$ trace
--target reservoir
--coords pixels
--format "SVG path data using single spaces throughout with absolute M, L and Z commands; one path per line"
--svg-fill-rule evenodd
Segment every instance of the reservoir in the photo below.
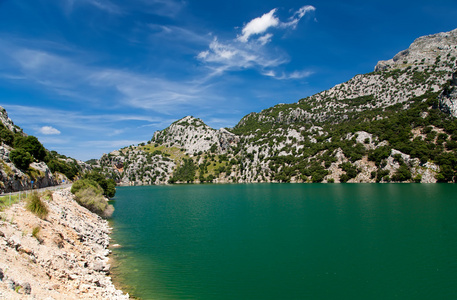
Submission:
M 457 299 L 457 185 L 448 184 L 208 184 L 134 187 L 119 187 L 113 202 L 115 210 L 112 220 L 113 231 L 111 245 L 117 244 L 121 247 L 112 248 L 112 274 L 117 287 L 141 299 L 371 299 Z

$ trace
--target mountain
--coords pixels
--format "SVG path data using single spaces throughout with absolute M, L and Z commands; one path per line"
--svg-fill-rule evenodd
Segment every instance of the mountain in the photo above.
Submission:
M 389 60 L 379 62 L 371 73 L 358 75 L 346 82 L 292 104 L 280 104 L 257 113 L 247 114 L 234 128 L 216 130 L 209 127 L 201 120 L 188 116 L 171 124 L 168 128 L 157 132 L 147 144 L 125 148 L 103 156 L 99 162 L 98 168 L 108 175 L 125 184 L 161 184 L 169 182 L 403 182 L 455 182 L 457 169 L 457 60 L 457 30 L 418 38 L 406 50 L 402 51 Z
M 0 193 L 14 192 L 32 188 L 41 188 L 58 185 L 64 181 L 72 180 L 79 175 L 91 170 L 91 166 L 77 160 L 60 155 L 54 151 L 50 151 L 46 150 L 36 137 L 28 135 L 19 127 L 14 124 L 3 107 L 0 108 Z

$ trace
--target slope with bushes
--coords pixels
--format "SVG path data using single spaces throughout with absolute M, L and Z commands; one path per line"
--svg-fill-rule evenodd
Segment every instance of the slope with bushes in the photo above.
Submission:
M 114 152 L 102 158 L 100 167 L 106 172 L 112 172 L 117 161 L 116 175 L 127 184 L 160 184 L 166 182 L 409 182 L 455 182 L 457 178 L 457 103 L 457 37 L 457 29 L 449 32 L 418 38 L 408 49 L 400 52 L 391 60 L 379 62 L 373 72 L 356 76 L 350 80 L 325 91 L 290 104 L 280 104 L 257 113 L 248 114 L 232 129 L 223 129 L 224 136 L 216 136 L 216 130 L 210 128 L 200 120 L 189 116 L 175 122 L 164 130 L 156 132 L 147 145 L 131 146 L 127 152 Z M 147 158 L 134 168 L 129 168 L 134 162 L 121 158 L 126 153 L 134 153 L 138 157 Z M 149 181 L 145 179 L 153 174 L 161 175 L 161 180 Z M 163 168 L 154 161 L 168 160 L 168 168 Z

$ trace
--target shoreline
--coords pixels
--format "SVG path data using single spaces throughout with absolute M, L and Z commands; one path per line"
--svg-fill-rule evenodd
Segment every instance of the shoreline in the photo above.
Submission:
M 141 298 L 136 297 L 130 293 L 135 289 L 126 283 L 126 281 L 122 275 L 121 267 L 122 263 L 122 258 L 119 257 L 118 249 L 123 247 L 123 245 L 117 243 L 117 240 L 110 236 L 110 240 L 114 244 L 110 244 L 111 252 L 109 257 L 111 269 L 110 273 L 112 277 L 112 282 L 118 289 L 123 291 L 124 293 L 128 293 L 130 298 L 129 299 L 141 300 Z M 110 227 L 114 229 L 115 226 L 111 220 L 108 220 Z
M 109 248 L 111 228 L 107 221 L 76 203 L 69 189 L 53 192 L 52 199 L 44 200 L 49 210 L 48 216 L 43 220 L 25 209 L 25 202 L 17 203 L 0 213 L 0 299 L 117 299 L 121 300 L 129 299 L 129 295 L 116 288 L 110 276 L 110 252 Z

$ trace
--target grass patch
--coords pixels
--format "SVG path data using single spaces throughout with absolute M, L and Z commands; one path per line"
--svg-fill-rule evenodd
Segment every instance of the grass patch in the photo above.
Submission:
M 29 167 L 27 174 L 32 178 L 34 179 L 41 178 L 45 177 L 45 175 L 42 171 L 35 169 L 31 167 Z
M 208 174 L 213 174 L 213 176 L 216 172 L 216 170 L 220 169 L 222 167 L 227 167 L 228 165 L 228 163 L 226 162 L 219 163 L 218 161 L 214 162 L 210 162 L 210 164 L 211 165 L 207 166 Z
M 53 199 L 53 192 L 49 190 L 46 190 L 43 194 L 42 196 L 45 200 L 52 201 Z
M 41 227 L 39 226 L 37 226 L 32 229 L 32 236 L 37 239 L 40 244 L 43 243 L 43 240 L 40 235 L 41 229 Z
M 8 195 L 0 197 L 0 211 L 2 211 L 8 207 L 18 202 L 22 199 L 26 198 L 26 193 L 24 192 L 25 193 L 21 193 L 21 195 L 17 194 L 13 195 Z
M 39 234 L 41 230 L 41 227 L 37 226 L 33 228 L 32 232 L 32 236 L 38 239 Z
M 2 160 L 1 163 L 3 169 L 7 174 L 9 176 L 13 175 L 14 173 L 11 168 L 11 167 L 7 165 L 5 161 Z
M 188 159 L 189 157 L 186 153 L 179 148 L 175 147 L 169 147 L 162 145 L 157 146 L 157 147 L 153 145 L 147 145 L 143 146 L 140 146 L 138 149 L 152 154 L 156 151 L 160 151 L 164 156 L 169 158 L 175 161 L 175 162 L 183 160 L 184 158 Z
M 46 205 L 41 199 L 37 192 L 33 192 L 27 199 L 26 208 L 33 213 L 39 217 L 39 218 L 44 219 L 46 218 L 49 212 L 49 211 Z

